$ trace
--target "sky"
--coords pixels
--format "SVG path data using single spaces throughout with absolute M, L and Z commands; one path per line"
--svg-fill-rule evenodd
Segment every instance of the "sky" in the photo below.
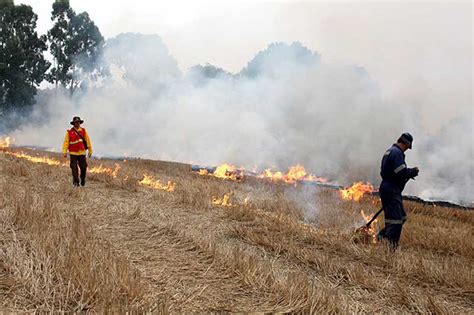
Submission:
M 75 12 L 87 11 L 107 39 L 126 32 L 160 35 L 163 44 L 137 48 L 119 47 L 119 55 L 133 53 L 133 70 L 147 79 L 135 85 L 130 81 L 126 89 L 115 81 L 102 89 L 91 90 L 77 104 L 67 99 L 48 99 L 49 90 L 42 94 L 44 106 L 38 107 L 38 117 L 49 116 L 50 125 L 26 126 L 12 136 L 24 144 L 34 143 L 54 147 L 56 142 L 50 135 L 52 130 L 62 131 L 59 121 L 67 122 L 80 109 L 104 154 L 112 152 L 119 155 L 127 150 L 145 157 L 186 162 L 218 163 L 229 162 L 241 165 L 269 164 L 281 168 L 300 162 L 311 170 L 335 175 L 337 180 L 356 180 L 343 177 L 347 172 L 360 179 L 378 180 L 379 155 L 403 130 L 414 133 L 417 149 L 409 153 L 410 163 L 420 166 L 424 173 L 411 192 L 424 197 L 472 200 L 474 133 L 472 63 L 472 3 L 439 1 L 346 2 L 244 1 L 110 1 L 70 0 Z M 177 74 L 176 62 L 183 74 L 189 67 L 207 62 L 236 74 L 260 51 L 276 41 L 291 44 L 296 40 L 322 57 L 321 68 L 297 67 L 300 56 L 284 55 L 290 68 L 282 67 L 282 61 L 269 55 L 263 76 L 249 81 L 242 77 L 236 81 L 219 78 L 202 87 L 190 85 L 186 76 L 164 82 L 169 89 L 159 94 L 159 74 L 170 67 Z M 51 0 L 22 0 L 39 14 L 39 32 L 45 34 L 50 27 Z M 111 113 L 129 118 L 126 129 L 112 130 L 102 120 Z M 363 67 L 370 77 L 358 76 L 346 65 Z M 119 143 L 133 143 L 134 148 L 120 146 L 110 138 L 120 139 Z M 268 76 L 274 69 L 282 70 L 274 77 Z M 122 141 L 127 137 L 133 137 L 133 141 Z M 195 117 L 206 117 L 205 122 Z M 216 148 L 215 143 L 226 143 Z
M 208 62 L 232 72 L 238 72 L 259 51 L 264 49 L 270 43 L 299 41 L 307 47 L 320 53 L 325 63 L 358 65 L 366 68 L 368 72 L 380 85 L 385 97 L 416 103 L 417 98 L 423 98 L 431 107 L 422 109 L 422 116 L 427 127 L 435 129 L 440 116 L 454 117 L 457 113 L 452 113 L 449 109 L 451 103 L 466 111 L 472 111 L 472 50 L 473 46 L 472 25 L 472 2 L 431 1 L 411 2 L 406 1 L 390 2 L 334 1 L 330 2 L 294 1 L 173 1 L 117 0 L 113 1 L 71 0 L 71 6 L 78 12 L 87 11 L 107 39 L 123 32 L 139 32 L 147 34 L 159 34 L 183 71 L 192 66 Z M 40 0 L 15 0 L 16 5 L 20 3 L 31 5 L 39 16 L 38 27 L 40 33 L 46 33 L 51 26 L 50 15 L 52 1 Z

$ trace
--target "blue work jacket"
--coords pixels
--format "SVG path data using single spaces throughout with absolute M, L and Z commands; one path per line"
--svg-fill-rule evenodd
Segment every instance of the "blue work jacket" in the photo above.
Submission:
M 381 164 L 381 173 L 382 181 L 379 190 L 382 192 L 401 193 L 409 179 L 417 176 L 417 171 L 413 168 L 408 168 L 405 162 L 405 155 L 404 153 L 397 144 L 393 144 L 384 154 Z

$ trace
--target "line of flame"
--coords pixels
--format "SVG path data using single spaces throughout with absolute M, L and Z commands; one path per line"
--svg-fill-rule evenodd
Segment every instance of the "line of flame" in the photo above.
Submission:
M 104 167 L 101 163 L 99 166 L 97 166 L 90 168 L 89 172 L 91 173 L 98 174 L 106 174 L 116 179 L 121 168 L 119 164 L 117 163 L 115 163 L 115 168 L 113 169 L 108 167 Z
M 61 161 L 43 156 L 33 156 L 23 152 L 11 152 L 7 151 L 3 153 L 19 158 L 27 160 L 34 163 L 39 163 L 46 164 L 52 166 L 68 166 L 68 163 L 62 163 Z M 151 188 L 170 192 L 175 191 L 176 183 L 170 181 L 166 184 L 162 184 L 159 180 L 156 180 L 151 176 L 144 174 L 144 178 L 139 183 L 140 185 L 147 186 Z M 117 162 L 114 169 L 101 165 L 90 168 L 89 171 L 90 173 L 99 174 L 105 174 L 116 179 L 121 168 Z
M 264 179 L 269 179 L 273 181 L 282 181 L 293 184 L 299 181 L 321 182 L 323 183 L 329 181 L 323 177 L 319 177 L 312 174 L 307 174 L 305 169 L 302 165 L 298 164 L 289 168 L 287 173 L 285 174 L 280 171 L 274 171 L 271 169 L 266 169 L 256 177 Z
M 212 176 L 218 178 L 231 180 L 235 181 L 239 181 L 243 179 L 243 168 L 239 169 L 235 166 L 231 164 L 225 163 L 216 167 L 216 168 L 213 172 L 209 172 L 207 169 L 203 169 L 199 170 L 198 174 L 201 175 L 205 175 Z
M 162 190 L 170 192 L 174 191 L 176 187 L 176 183 L 169 181 L 168 180 L 167 184 L 163 184 L 158 180 L 154 179 L 151 175 L 144 174 L 144 178 L 139 182 L 139 184 L 145 186 L 158 190 Z
M 37 163 L 46 164 L 52 166 L 66 166 L 67 164 L 60 161 L 56 159 L 50 158 L 43 156 L 33 156 L 23 152 L 5 152 L 6 154 L 30 161 L 30 162 Z

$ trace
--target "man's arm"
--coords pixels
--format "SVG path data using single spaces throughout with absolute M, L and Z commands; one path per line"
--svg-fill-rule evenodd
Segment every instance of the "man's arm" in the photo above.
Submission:
M 395 176 L 405 181 L 407 181 L 411 178 L 413 178 L 417 176 L 419 171 L 418 168 L 408 168 L 406 164 L 402 155 L 398 154 L 394 156 L 394 164 L 393 162 L 394 167 L 393 171 L 395 174 Z
M 62 151 L 64 156 L 67 156 L 67 152 L 69 147 L 69 134 L 66 130 L 66 134 L 64 139 Z
M 88 149 L 88 155 L 89 157 L 92 155 L 93 149 L 92 151 L 92 146 L 90 138 L 88 133 L 86 129 L 85 134 L 85 139 L 87 143 Z

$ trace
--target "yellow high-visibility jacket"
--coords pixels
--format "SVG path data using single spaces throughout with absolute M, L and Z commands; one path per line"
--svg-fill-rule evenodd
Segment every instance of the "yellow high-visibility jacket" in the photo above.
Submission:
M 66 134 L 64 139 L 63 148 L 62 150 L 64 155 L 65 154 L 69 151 L 70 140 L 69 142 L 69 133 L 67 129 Z M 84 129 L 85 135 L 85 137 L 84 137 L 87 142 L 88 150 L 89 153 L 92 154 L 92 145 L 89 136 L 88 132 Z M 81 150 L 73 152 L 69 152 L 70 155 L 85 155 L 87 151 Z M 79 128 L 78 131 L 81 131 L 82 129 L 83 128 Z

